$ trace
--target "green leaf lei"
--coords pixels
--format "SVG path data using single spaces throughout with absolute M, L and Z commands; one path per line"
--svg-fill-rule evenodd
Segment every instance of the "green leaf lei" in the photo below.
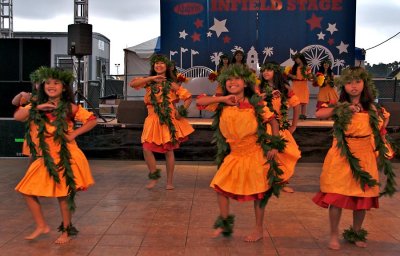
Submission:
M 261 97 L 257 95 L 253 95 L 249 100 L 250 103 L 254 108 L 258 125 L 257 132 L 258 139 L 257 140 L 263 150 L 265 157 L 270 149 L 277 149 L 280 153 L 284 150 L 286 141 L 280 136 L 274 136 L 266 133 L 266 125 L 263 119 L 263 106 L 259 104 Z M 213 138 L 213 143 L 216 143 L 217 147 L 216 164 L 220 167 L 225 157 L 230 153 L 230 149 L 229 145 L 219 129 L 220 119 L 225 104 L 220 103 L 213 117 L 214 117 L 212 127 L 215 131 Z M 267 174 L 267 178 L 269 182 L 270 188 L 264 195 L 264 197 L 260 203 L 260 207 L 265 207 L 265 206 L 272 195 L 279 197 L 280 191 L 283 187 L 282 180 L 280 177 L 284 172 L 279 168 L 279 164 L 274 160 L 268 160 L 270 167 Z
M 170 132 L 172 143 L 175 144 L 178 142 L 176 138 L 176 129 L 172 121 L 171 115 L 172 111 L 171 106 L 170 108 L 169 94 L 171 91 L 171 82 L 167 80 L 167 81 L 162 82 L 162 102 L 158 103 L 156 96 L 157 93 L 159 93 L 159 89 L 158 84 L 154 82 L 150 83 L 150 99 L 151 103 L 154 108 L 154 111 L 158 116 L 161 124 L 166 124 Z
M 373 133 L 375 142 L 375 149 L 378 153 L 378 169 L 384 173 L 386 177 L 386 184 L 383 190 L 380 194 L 380 196 L 392 196 L 396 191 L 396 186 L 395 175 L 390 160 L 385 157 L 388 152 L 388 150 L 381 136 L 379 128 L 379 122 L 378 115 L 374 109 L 370 109 L 369 112 L 370 120 L 370 124 L 372 128 Z
M 365 190 L 365 186 L 373 187 L 379 184 L 369 173 L 363 170 L 359 163 L 361 161 L 352 154 L 345 138 L 345 132 L 351 121 L 353 114 L 349 107 L 351 103 L 345 102 L 336 105 L 332 116 L 334 121 L 333 130 L 334 135 L 337 140 L 337 147 L 340 151 L 342 156 L 346 157 L 350 166 L 354 179 L 359 182 L 362 190 Z M 368 113 L 370 118 L 370 123 L 375 140 L 376 148 L 379 154 L 378 159 L 378 169 L 384 172 L 387 178 L 387 183 L 383 191 L 379 195 L 393 195 L 396 190 L 395 187 L 396 184 L 394 179 L 395 175 L 394 175 L 391 163 L 388 159 L 385 158 L 385 154 L 387 150 L 380 136 L 378 125 L 378 117 L 374 109 L 370 109 Z
M 60 143 L 60 149 L 59 153 L 60 159 L 59 163 L 55 163 L 49 152 L 49 147 L 45 140 L 47 132 L 46 127 L 46 123 L 50 123 L 50 121 L 47 117 L 45 112 L 37 109 L 38 101 L 31 101 L 32 106 L 29 113 L 29 118 L 26 124 L 26 132 L 25 137 L 34 161 L 38 157 L 35 145 L 30 135 L 31 127 L 31 122 L 37 125 L 38 131 L 39 145 L 38 145 L 41 150 L 44 163 L 50 175 L 54 180 L 56 182 L 60 184 L 59 173 L 63 168 L 63 173 L 62 175 L 66 177 L 66 185 L 68 188 L 67 201 L 69 209 L 73 212 L 76 208 L 75 202 L 76 186 L 73 173 L 70 162 L 71 155 L 67 147 L 68 142 L 65 136 L 65 132 L 68 130 L 68 126 L 67 119 L 68 121 L 67 113 L 71 113 L 71 104 L 63 101 L 60 101 L 57 107 L 52 113 L 55 117 L 55 120 L 50 124 L 56 127 L 55 133 L 53 138 L 55 142 Z
M 279 123 L 279 129 L 282 130 L 286 130 L 290 127 L 290 123 L 288 121 L 288 113 L 287 100 L 287 96 L 282 93 L 280 97 L 281 99 L 280 113 L 274 110 L 272 102 L 273 98 L 272 92 L 273 88 L 266 83 L 263 86 L 265 90 L 266 95 L 266 99 L 265 100 L 270 111 L 274 113 Z

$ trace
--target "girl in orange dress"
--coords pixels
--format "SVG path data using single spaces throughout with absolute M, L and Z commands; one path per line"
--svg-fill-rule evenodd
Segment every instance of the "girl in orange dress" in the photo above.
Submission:
M 220 214 L 215 223 L 214 238 L 220 235 L 229 236 L 233 231 L 234 216 L 229 213 L 229 199 L 234 199 L 240 201 L 254 201 L 254 205 L 256 220 L 256 225 L 253 231 L 245 237 L 245 241 L 254 242 L 263 238 L 263 221 L 266 202 L 272 194 L 278 195 L 281 187 L 279 178 L 280 172 L 275 168 L 276 164 L 273 160 L 278 151 L 284 149 L 284 143 L 278 135 L 278 124 L 273 114 L 254 90 L 256 76 L 249 69 L 242 65 L 232 65 L 221 73 L 218 79 L 223 88 L 224 96 L 205 96 L 197 98 L 197 106 L 202 107 L 207 106 L 209 110 L 213 109 L 216 111 L 213 126 L 216 130 L 214 137 L 218 146 L 217 163 L 219 168 L 211 182 L 210 186 L 216 191 Z M 265 133 L 267 123 L 271 123 L 273 136 Z
M 270 110 L 275 116 L 279 123 L 279 134 L 287 141 L 286 146 L 283 152 L 277 154 L 276 159 L 284 173 L 281 177 L 285 185 L 283 188 L 283 192 L 293 193 L 294 189 L 286 185 L 291 177 L 293 176 L 296 164 L 301 155 L 301 153 L 295 140 L 292 135 L 296 129 L 299 116 L 300 102 L 297 96 L 290 89 L 290 87 L 283 75 L 281 68 L 277 62 L 268 62 L 261 66 L 260 73 L 261 71 L 261 82 L 259 90 L 265 99 Z M 293 117 L 291 125 L 288 120 L 288 109 L 293 107 Z M 269 134 L 271 132 L 269 128 L 268 130 Z
M 145 120 L 141 140 L 143 147 L 144 157 L 149 170 L 149 181 L 146 187 L 150 189 L 156 185 L 160 176 L 160 170 L 156 166 L 156 160 L 153 152 L 164 153 L 166 158 L 167 181 L 166 188 L 168 190 L 174 189 L 173 182 L 173 177 L 175 161 L 173 150 L 179 148 L 180 143 L 188 139 L 188 135 L 195 131 L 184 117 L 192 101 L 190 92 L 181 85 L 169 68 L 170 61 L 163 55 L 154 55 L 151 60 L 151 67 L 150 76 L 146 77 L 140 77 L 132 79 L 130 86 L 136 89 L 145 88 L 146 92 L 144 99 L 148 111 L 148 115 Z M 183 105 L 178 108 L 174 105 L 183 99 Z
M 313 83 L 314 86 L 318 86 L 319 87 L 319 91 L 317 97 L 317 109 L 319 109 L 322 104 L 335 104 L 338 100 L 338 95 L 334 85 L 334 77 L 333 72 L 331 68 L 331 62 L 328 60 L 324 60 L 318 71 L 316 75 L 317 79 Z M 323 77 L 323 81 L 322 83 L 322 79 L 320 85 L 318 82 L 318 78 L 319 76 Z
M 333 143 L 325 159 L 320 179 L 320 192 L 312 199 L 316 204 L 325 208 L 329 208 L 330 230 L 329 249 L 340 249 L 339 234 L 338 230 L 342 209 L 349 209 L 353 211 L 353 226 L 343 232 L 344 239 L 360 247 L 367 247 L 366 238 L 367 233 L 362 227 L 367 210 L 379 207 L 378 200 L 379 195 L 387 195 L 392 196 L 396 190 L 393 171 L 390 162 L 386 157 L 388 150 L 385 145 L 385 139 L 380 130 L 383 124 L 374 102 L 374 93 L 372 80 L 366 70 L 360 67 L 353 67 L 344 69 L 338 83 L 342 88 L 338 104 L 334 107 L 320 108 L 316 113 L 317 118 L 334 118 L 334 136 Z M 387 176 L 386 184 L 382 192 L 380 192 L 378 168 Z
M 55 243 L 61 244 L 70 241 L 72 235 L 76 235 L 78 231 L 72 226 L 71 219 L 72 213 L 75 209 L 74 198 L 78 190 L 85 190 L 94 183 L 87 159 L 76 143 L 75 137 L 92 129 L 97 123 L 95 115 L 79 106 L 74 104 L 74 98 L 71 86 L 73 81 L 73 73 L 53 68 L 43 67 L 39 69 L 40 81 L 44 81 L 39 88 L 37 98 L 31 101 L 30 105 L 18 109 L 14 115 L 15 120 L 30 123 L 25 138 L 29 147 L 31 156 L 34 160 L 24 176 L 15 189 L 23 195 L 36 223 L 36 229 L 25 238 L 31 240 L 42 234 L 48 233 L 50 229 L 44 218 L 38 197 L 57 197 L 63 220 L 59 228 L 62 233 Z M 74 129 L 74 120 L 84 123 L 81 127 Z
M 312 80 L 312 76 L 311 69 L 307 64 L 306 60 L 303 54 L 299 53 L 295 55 L 294 54 L 293 59 L 295 63 L 291 69 L 290 68 L 288 75 L 287 73 L 288 78 L 292 80 L 292 89 L 295 95 L 299 98 L 301 106 L 300 113 L 300 119 L 305 119 L 308 117 L 306 116 L 307 110 L 307 106 L 309 102 L 309 95 L 308 80 Z

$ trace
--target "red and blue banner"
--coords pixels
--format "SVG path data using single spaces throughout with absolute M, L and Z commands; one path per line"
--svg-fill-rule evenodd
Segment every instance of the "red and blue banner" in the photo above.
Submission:
M 187 69 L 194 66 L 204 66 L 215 69 L 219 62 L 219 58 L 223 53 L 231 56 L 235 50 L 243 50 L 249 66 L 257 70 L 257 65 L 272 60 L 286 66 L 294 64 L 291 57 L 295 54 L 300 52 L 304 54 L 309 64 L 315 70 L 325 58 L 331 61 L 335 73 L 339 73 L 342 68 L 354 64 L 355 48 L 355 28 L 356 0 L 191 0 L 187 1 L 177 0 L 160 0 L 161 8 L 161 51 L 183 69 Z

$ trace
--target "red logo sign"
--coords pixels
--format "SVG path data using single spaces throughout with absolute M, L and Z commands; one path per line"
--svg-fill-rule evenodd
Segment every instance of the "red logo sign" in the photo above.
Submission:
M 178 14 L 187 16 L 191 15 L 195 15 L 203 11 L 203 9 L 204 9 L 202 4 L 193 2 L 185 2 L 187 3 L 182 3 L 175 6 L 174 8 L 174 12 Z

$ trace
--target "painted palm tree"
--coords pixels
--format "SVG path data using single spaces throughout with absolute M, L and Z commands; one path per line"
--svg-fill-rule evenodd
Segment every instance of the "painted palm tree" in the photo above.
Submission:
M 340 59 L 335 59 L 333 66 L 333 67 L 337 67 L 337 75 L 341 74 L 340 73 L 340 67 L 343 67 L 345 65 L 345 61 Z
M 217 70 L 219 62 L 220 62 L 220 56 L 224 55 L 223 54 L 222 52 L 214 52 L 212 56 L 210 56 L 211 61 L 215 64 L 215 70 Z
M 269 57 L 273 55 L 273 47 L 265 47 L 263 51 L 263 53 L 265 56 L 262 63 L 265 63 L 267 57 Z

